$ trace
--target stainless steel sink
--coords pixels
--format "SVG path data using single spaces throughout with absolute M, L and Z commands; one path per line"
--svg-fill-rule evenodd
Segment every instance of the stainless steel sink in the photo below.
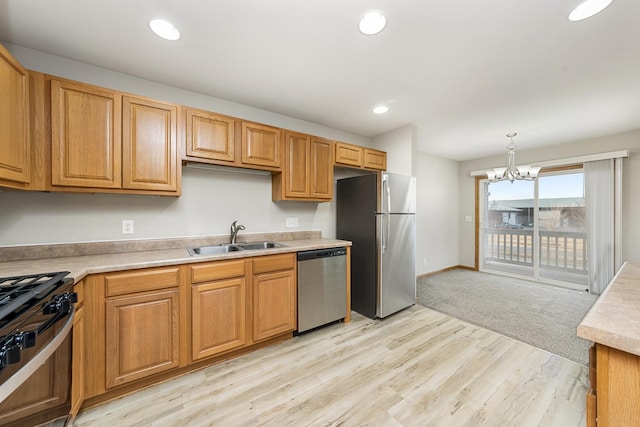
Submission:
M 190 255 L 194 256 L 199 255 L 208 255 L 221 254 L 243 250 L 233 245 L 218 245 L 216 246 L 193 247 L 187 248 Z
M 268 249 L 282 247 L 286 246 L 279 243 L 268 241 L 263 241 L 259 242 L 255 242 L 237 243 L 234 245 L 245 250 L 253 250 Z
M 192 247 L 186 248 L 191 256 L 223 254 L 231 252 L 247 250 L 261 250 L 281 247 L 285 247 L 285 245 L 270 241 L 262 241 L 258 242 L 252 242 L 229 244 L 224 244 L 213 246 Z

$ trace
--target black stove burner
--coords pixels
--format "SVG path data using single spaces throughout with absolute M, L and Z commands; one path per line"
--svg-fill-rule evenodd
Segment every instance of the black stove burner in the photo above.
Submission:
M 68 270 L 63 272 L 47 273 L 0 278 L 0 329 L 16 319 L 33 307 L 42 303 L 46 297 L 65 283 L 64 278 L 69 274 Z

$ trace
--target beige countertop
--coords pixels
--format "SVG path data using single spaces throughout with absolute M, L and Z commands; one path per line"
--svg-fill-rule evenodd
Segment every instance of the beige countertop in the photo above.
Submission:
M 636 355 L 640 356 L 640 263 L 625 263 L 609 285 L 598 299 L 577 328 L 577 335 L 582 338 Z
M 128 251 L 109 253 L 99 253 L 83 255 L 44 257 L 33 259 L 19 259 L 10 261 L 0 262 L 0 277 L 62 271 L 69 271 L 76 282 L 89 274 L 171 265 L 203 262 L 278 254 L 346 246 L 351 246 L 351 242 L 340 240 L 323 238 L 312 234 L 310 238 L 288 240 L 284 239 L 270 239 L 285 246 L 271 249 L 238 251 L 223 254 L 190 256 L 187 250 L 187 246 L 203 246 L 202 239 L 195 244 L 188 242 L 182 247 L 175 247 L 163 249 L 144 249 L 136 250 L 134 245 L 130 244 L 126 247 Z M 39 248 L 40 253 L 45 252 L 48 247 Z M 64 253 L 65 251 L 58 249 L 51 253 Z M 210 244 L 219 244 L 213 239 Z M 180 243 L 173 242 L 173 246 Z M 149 246 L 139 245 L 143 248 Z

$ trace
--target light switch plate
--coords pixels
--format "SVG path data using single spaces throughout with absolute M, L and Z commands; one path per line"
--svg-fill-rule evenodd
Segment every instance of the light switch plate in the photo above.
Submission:
M 472 222 L 472 216 L 465 216 L 465 222 Z
M 295 218 L 286 218 L 286 227 L 291 228 L 295 228 L 299 226 L 297 217 L 293 217 Z

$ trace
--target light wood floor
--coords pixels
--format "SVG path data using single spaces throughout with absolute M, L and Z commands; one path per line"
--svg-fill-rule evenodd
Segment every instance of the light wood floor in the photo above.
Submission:
M 477 327 L 423 307 L 415 306 L 382 321 L 373 321 L 353 312 L 352 323 L 333 325 L 221 364 L 216 365 L 109 403 L 81 412 L 74 426 L 375 426 L 585 426 L 585 397 L 588 381 L 586 367 L 485 329 Z

